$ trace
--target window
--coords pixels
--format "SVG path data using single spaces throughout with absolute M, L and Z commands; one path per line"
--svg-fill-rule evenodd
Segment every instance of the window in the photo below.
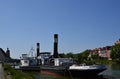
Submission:
M 24 63 L 28 63 L 27 59 L 26 61 L 25 59 Z

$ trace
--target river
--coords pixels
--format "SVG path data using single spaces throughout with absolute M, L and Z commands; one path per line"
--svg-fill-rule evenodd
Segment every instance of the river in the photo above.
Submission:
M 120 64 L 113 64 L 111 65 L 107 65 L 107 70 L 101 73 L 102 75 L 103 73 L 103 77 L 105 77 L 107 79 L 120 79 Z
M 120 79 L 120 63 L 119 65 L 117 64 L 114 64 L 110 65 L 106 65 L 107 68 L 108 69 L 103 72 L 98 75 L 100 76 L 90 77 L 86 78 L 88 77 L 85 78 L 82 78 L 78 77 L 80 78 L 75 78 L 71 76 L 70 77 L 58 76 L 49 75 L 41 74 L 36 74 L 35 77 L 37 79 Z

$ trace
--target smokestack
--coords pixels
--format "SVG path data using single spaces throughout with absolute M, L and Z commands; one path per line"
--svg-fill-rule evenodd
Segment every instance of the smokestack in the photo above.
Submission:
M 54 34 L 54 53 L 53 54 L 54 58 L 58 58 L 58 34 Z
M 40 43 L 37 43 L 37 58 L 39 56 L 40 50 Z

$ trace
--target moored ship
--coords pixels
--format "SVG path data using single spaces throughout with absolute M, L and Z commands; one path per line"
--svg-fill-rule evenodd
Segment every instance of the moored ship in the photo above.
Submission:
M 71 58 L 60 58 L 58 52 L 58 36 L 56 33 L 54 36 L 54 51 L 52 56 L 50 52 L 40 52 L 40 47 L 38 42 L 37 45 L 37 56 L 33 58 L 26 58 L 26 57 L 22 59 L 21 60 L 22 64 L 21 62 L 22 66 L 21 64 L 21 69 L 29 69 L 29 67 L 31 68 L 40 69 L 41 73 L 53 74 L 54 72 L 54 74 L 63 75 L 68 76 L 66 75 L 77 76 L 84 76 L 85 74 L 85 76 L 89 75 L 87 76 L 97 75 L 101 72 L 107 69 L 106 68 L 104 65 L 84 65 L 86 64 L 78 65 L 74 64 L 74 60 Z M 25 62 L 26 59 L 26 63 L 28 60 L 28 63 L 25 64 L 24 62 Z

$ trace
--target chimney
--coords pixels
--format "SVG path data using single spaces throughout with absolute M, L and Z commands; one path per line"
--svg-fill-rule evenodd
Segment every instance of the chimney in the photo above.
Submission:
M 54 58 L 58 58 L 58 34 L 54 34 L 54 51 L 53 56 Z
M 39 56 L 40 50 L 40 43 L 37 43 L 37 58 Z

